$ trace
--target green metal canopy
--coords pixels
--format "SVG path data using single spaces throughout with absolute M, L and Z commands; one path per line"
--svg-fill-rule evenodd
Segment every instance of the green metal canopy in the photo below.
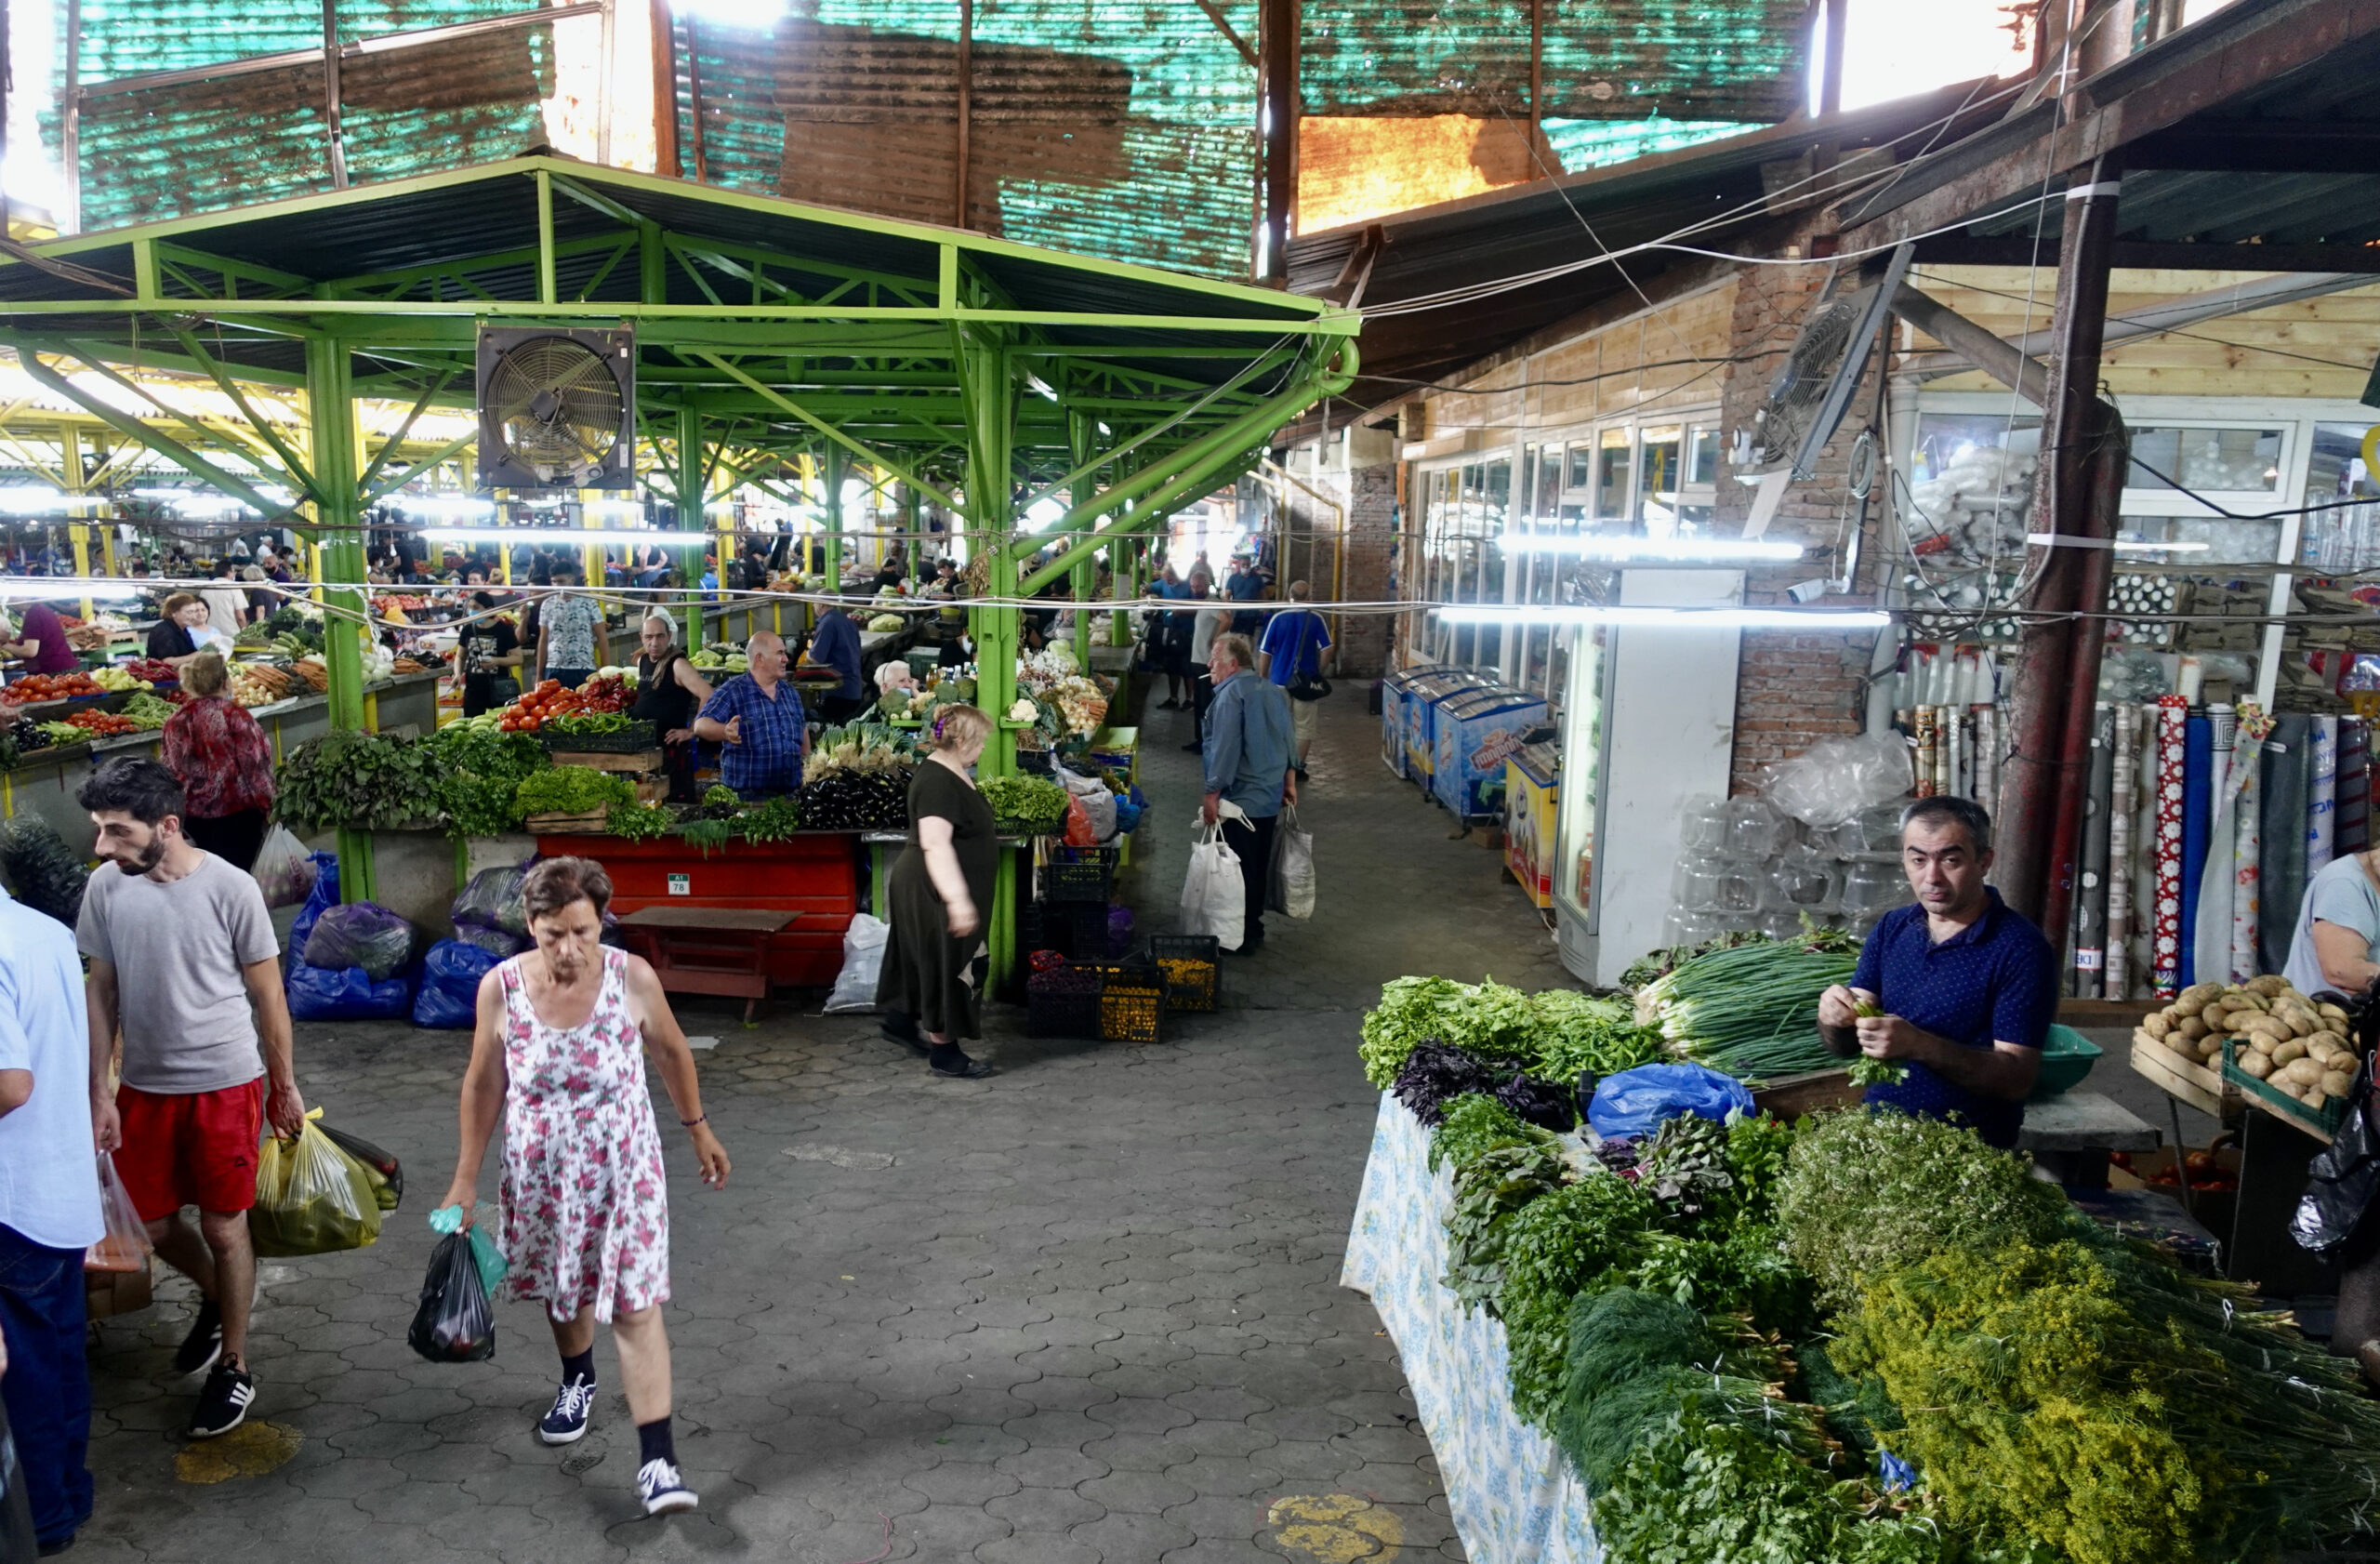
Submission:
M 42 384 L 269 516 L 315 534 L 329 598 L 361 610 L 363 510 L 469 444 L 468 439 L 409 468 L 359 446 L 351 404 L 358 394 L 412 402 L 415 409 L 469 407 L 480 325 L 634 325 L 640 429 L 684 525 L 696 525 L 710 492 L 773 479 L 794 455 L 821 457 L 830 475 L 866 463 L 947 509 L 985 564 L 984 596 L 1013 599 L 1071 572 L 1086 586 L 1095 549 L 1150 528 L 1249 468 L 1281 424 L 1353 378 L 1359 315 L 1317 299 L 599 166 L 547 155 L 60 240 L 0 258 L 0 340 Z M 256 484 L 176 440 L 161 419 L 124 412 L 66 378 L 134 365 L 204 374 L 245 411 L 243 386 L 303 387 L 311 418 L 304 450 L 255 419 L 303 514 L 262 497 Z M 1014 607 L 973 608 L 983 704 L 997 714 L 1013 698 Z M 357 635 L 329 637 L 334 723 L 363 723 Z M 1067 504 L 1064 519 L 1036 534 L 1017 529 L 1025 509 L 1046 497 Z M 1004 734 L 985 762 L 995 775 L 1013 762 Z

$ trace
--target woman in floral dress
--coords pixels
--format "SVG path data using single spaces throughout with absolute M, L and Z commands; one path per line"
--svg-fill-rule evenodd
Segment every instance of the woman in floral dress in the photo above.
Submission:
M 672 1448 L 670 1362 L 660 1306 L 668 1297 L 668 1226 L 664 1160 L 645 1078 L 643 1053 L 650 1050 L 681 1123 L 690 1131 L 705 1184 L 723 1188 L 731 1166 L 702 1109 L 693 1056 L 653 971 L 644 960 L 600 944 L 602 913 L 613 886 L 594 861 L 562 856 L 540 861 L 522 884 L 523 908 L 536 948 L 492 969 L 479 987 L 477 1029 L 461 1094 L 461 1146 L 455 1175 L 443 1202 L 469 1225 L 481 1161 L 501 1106 L 506 1133 L 498 1201 L 510 1297 L 544 1304 L 562 1363 L 562 1387 L 537 1430 L 546 1444 L 570 1444 L 584 1435 L 596 1387 L 592 1345 L 596 1322 L 612 1325 L 628 1404 L 641 1438 L 638 1487 L 647 1515 L 694 1507 L 698 1500 L 681 1477 Z

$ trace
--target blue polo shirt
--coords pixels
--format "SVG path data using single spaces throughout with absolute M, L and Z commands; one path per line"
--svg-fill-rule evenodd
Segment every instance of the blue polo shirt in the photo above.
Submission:
M 1932 943 L 1925 910 L 1916 904 L 1889 912 L 1871 930 L 1849 986 L 1876 994 L 1884 1011 L 1964 1047 L 1990 1049 L 1997 1040 L 2039 1050 L 2056 1012 L 2056 956 L 2037 927 L 2006 908 L 1998 892 L 1988 888 L 1989 907 L 1977 921 L 1941 944 Z M 1960 1115 L 1991 1146 L 2013 1149 L 2023 1120 L 2023 1104 L 1981 1097 L 1950 1082 L 1921 1062 L 1904 1060 L 1905 1078 L 1900 1084 L 1870 1086 L 1864 1101 L 1931 1119 Z

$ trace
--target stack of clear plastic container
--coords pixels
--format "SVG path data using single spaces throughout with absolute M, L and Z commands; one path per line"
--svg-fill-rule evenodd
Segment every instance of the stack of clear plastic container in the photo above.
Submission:
M 1836 827 L 1819 829 L 1782 815 L 1759 796 L 1700 797 L 1687 801 L 1664 943 L 1697 944 L 1727 933 L 1757 933 L 1782 939 L 1801 933 L 1805 916 L 1817 923 L 1864 934 L 1884 913 L 1910 899 L 1897 857 L 1899 802 L 1878 805 Z

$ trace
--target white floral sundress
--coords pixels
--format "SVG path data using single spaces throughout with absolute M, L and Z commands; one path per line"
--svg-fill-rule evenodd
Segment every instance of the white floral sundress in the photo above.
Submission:
M 604 947 L 602 987 L 588 1022 L 564 1031 L 538 1021 L 522 983 L 520 956 L 499 966 L 505 1001 L 506 1144 L 498 1199 L 510 1298 L 544 1303 L 551 1319 L 566 1320 L 589 1305 L 601 1322 L 668 1300 L 668 1223 L 664 1160 L 645 1077 L 642 1038 L 627 1004 L 625 952 Z

